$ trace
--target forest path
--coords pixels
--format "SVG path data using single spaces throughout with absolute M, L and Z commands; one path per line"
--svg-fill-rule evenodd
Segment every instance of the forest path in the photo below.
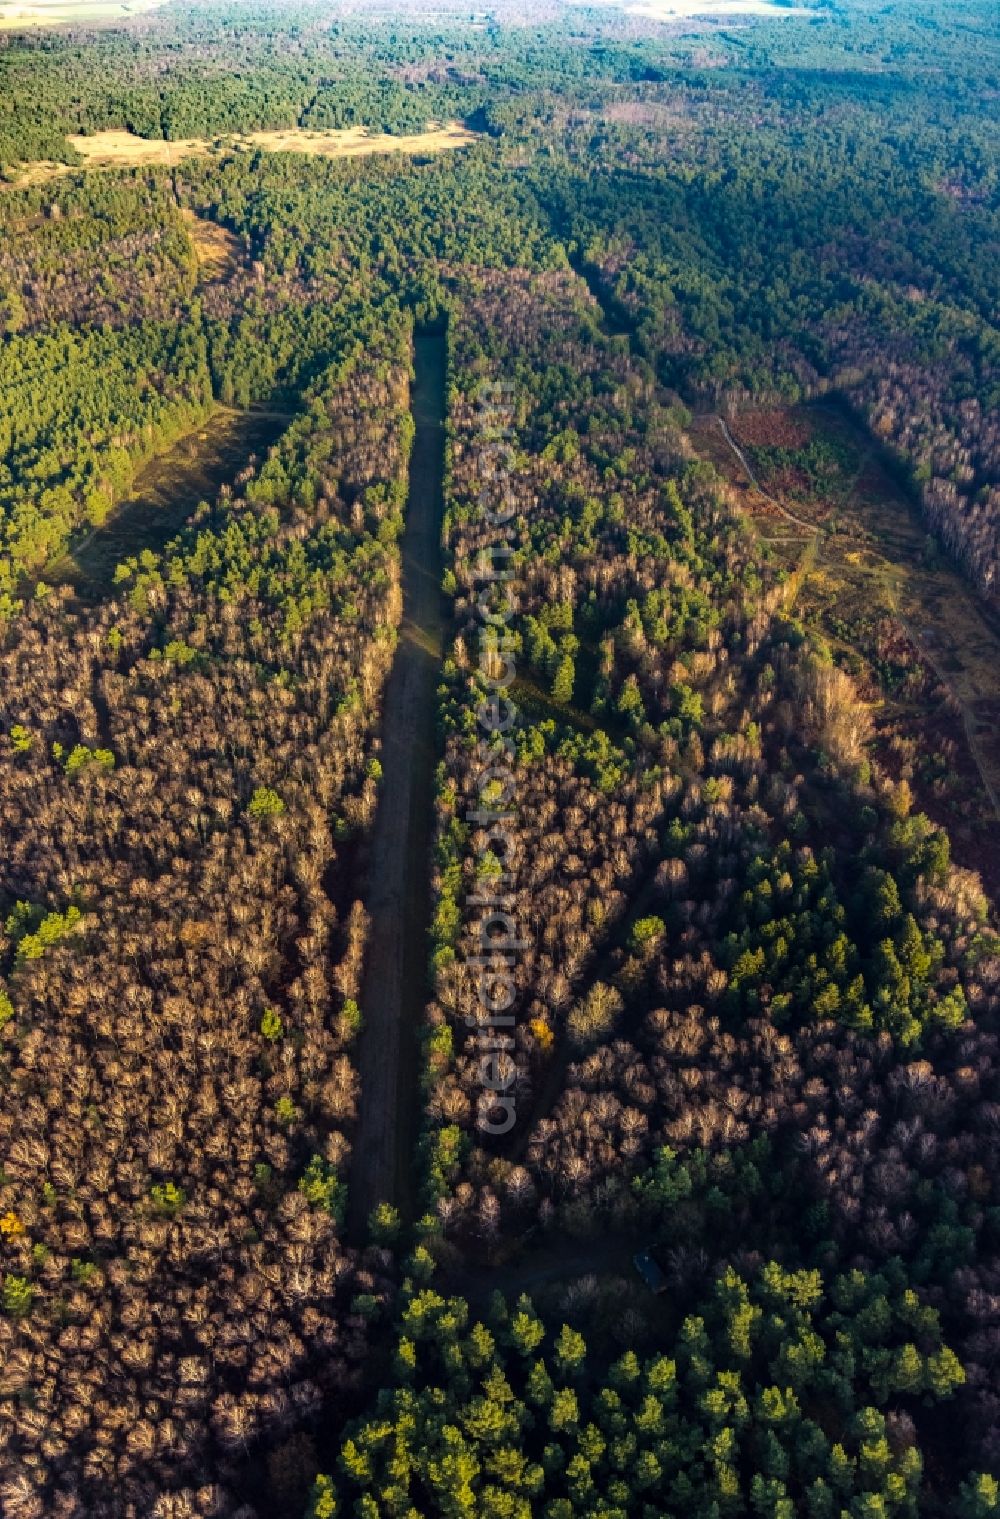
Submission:
M 810 523 L 794 514 L 764 488 L 756 476 L 745 454 L 733 437 L 725 421 L 721 416 L 716 416 L 719 426 L 729 446 L 741 465 L 754 489 L 770 503 L 788 521 L 817 538 L 820 532 L 815 523 Z
M 362 997 L 363 1027 L 359 1043 L 360 1109 L 349 1178 L 349 1234 L 356 1243 L 365 1243 L 370 1212 L 381 1202 L 389 1202 L 407 1219 L 412 1210 L 412 1170 L 419 1115 L 419 1037 L 427 984 L 427 936 L 431 906 L 429 871 L 436 749 L 435 700 L 443 640 L 441 528 L 443 497 L 446 349 L 443 335 L 417 335 L 414 344 L 415 379 L 410 397 L 415 431 L 409 470 L 409 493 L 402 547 L 403 615 L 399 640 L 386 689 L 382 726 L 382 781 L 371 846 L 367 900 L 371 926 Z

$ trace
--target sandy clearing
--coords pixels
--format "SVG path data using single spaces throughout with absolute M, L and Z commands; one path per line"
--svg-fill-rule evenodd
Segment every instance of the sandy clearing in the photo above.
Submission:
M 404 135 L 370 134 L 363 127 L 322 132 L 311 132 L 301 129 L 282 131 L 262 131 L 250 134 L 242 140 L 267 151 L 281 152 L 288 151 L 335 158 L 399 152 L 414 154 L 460 148 L 474 143 L 479 137 L 456 120 L 442 125 L 430 125 L 424 132 Z
M 156 8 L 164 0 L 50 0 L 37 0 L 29 4 L 0 4 L 0 30 L 20 30 L 51 26 L 107 21 L 123 21 Z
M 171 167 L 187 158 L 259 149 L 270 152 L 294 152 L 312 156 L 339 158 L 398 153 L 412 155 L 464 148 L 477 140 L 479 136 L 455 120 L 442 125 L 432 124 L 424 132 L 404 135 L 374 134 L 361 127 L 314 132 L 299 128 L 258 131 L 229 137 L 180 139 L 172 141 L 145 139 L 120 130 L 100 132 L 89 136 L 70 135 L 67 139 L 84 160 L 84 169 L 101 169 L 150 166 Z M 17 189 L 43 183 L 75 171 L 73 166 L 46 161 L 25 165 L 14 184 Z
M 188 208 L 181 210 L 181 215 L 192 241 L 198 262 L 201 281 L 219 279 L 230 272 L 239 260 L 241 250 L 239 239 L 226 228 L 205 218 L 199 217 Z

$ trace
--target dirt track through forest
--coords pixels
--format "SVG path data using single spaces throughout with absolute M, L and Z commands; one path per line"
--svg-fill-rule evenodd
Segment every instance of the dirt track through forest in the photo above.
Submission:
M 976 715 L 976 702 L 990 702 L 995 684 L 981 677 L 982 666 L 995 668 L 996 625 L 960 572 L 947 564 L 933 570 L 934 596 L 929 595 L 925 578 L 916 573 L 920 552 L 912 544 L 912 523 L 919 522 L 921 535 L 926 527 L 912 503 L 901 494 L 886 498 L 883 511 L 893 513 L 879 524 L 865 523 L 875 529 L 878 544 L 866 544 L 873 574 L 878 580 L 884 602 L 924 661 L 932 670 L 960 713 L 970 758 L 978 773 L 985 797 L 995 817 L 1000 821 L 1000 770 L 995 741 L 988 745 L 982 735 L 990 731 L 987 720 Z M 824 537 L 822 525 L 797 516 L 763 486 L 723 418 L 717 415 L 719 429 L 755 491 L 792 524 L 810 534 L 814 556 L 808 566 L 813 569 Z M 937 594 L 956 612 L 962 606 L 962 617 L 937 612 Z M 866 461 L 873 455 L 869 445 Z M 830 549 L 822 557 L 830 560 Z
M 411 1211 L 414 1154 L 419 1112 L 419 1036 L 427 983 L 427 932 L 430 914 L 429 856 L 431 847 L 435 756 L 435 701 L 442 649 L 441 555 L 440 536 L 443 507 L 445 336 L 427 335 L 415 339 L 415 375 L 411 404 L 415 425 L 405 532 L 402 540 L 403 622 L 384 701 L 381 790 L 372 839 L 367 903 L 371 927 L 362 1001 L 364 1024 L 359 1046 L 360 1110 L 349 1181 L 349 1232 L 355 1241 L 364 1242 L 370 1212 L 382 1201 L 390 1202 L 408 1219 Z
M 735 441 L 724 419 L 720 415 L 716 419 L 730 448 L 742 466 L 751 484 L 760 495 L 775 507 L 782 517 L 808 534 L 818 538 L 819 530 L 816 524 L 807 522 L 793 513 L 763 487 L 754 472 L 744 452 Z

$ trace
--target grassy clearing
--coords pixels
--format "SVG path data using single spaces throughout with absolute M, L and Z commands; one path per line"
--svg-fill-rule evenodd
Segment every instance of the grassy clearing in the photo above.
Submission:
M 120 22 L 149 11 L 162 4 L 164 0 L 32 0 L 32 3 L 0 3 L 0 30 L 25 30 L 59 25 L 114 21 Z
M 406 135 L 372 134 L 362 127 L 314 132 L 299 128 L 255 132 L 223 138 L 194 138 L 171 141 L 144 139 L 126 131 L 106 131 L 87 136 L 72 135 L 67 139 L 84 160 L 84 169 L 106 169 L 153 166 L 174 167 L 186 158 L 258 150 L 270 152 L 292 152 L 337 159 L 399 152 L 409 155 L 433 153 L 465 147 L 476 141 L 478 135 L 455 121 L 441 125 L 431 124 L 424 132 Z M 38 184 L 75 172 L 74 167 L 46 160 L 26 165 L 15 182 L 17 189 Z
M 113 582 L 115 567 L 124 559 L 148 549 L 160 550 L 178 531 L 201 500 L 213 500 L 221 484 L 228 482 L 254 452 L 261 456 L 289 422 L 289 413 L 258 408 L 243 412 L 220 406 L 202 427 L 182 437 L 138 473 L 131 494 L 118 504 L 107 520 L 47 566 L 41 577 L 47 585 L 69 584 L 88 600 L 106 594 Z
M 237 264 L 240 254 L 240 244 L 238 238 L 227 229 L 209 220 L 199 217 L 192 210 L 184 209 L 181 213 L 192 242 L 198 262 L 201 281 L 219 280 L 229 274 Z
M 297 128 L 281 131 L 263 131 L 250 134 L 240 141 L 271 152 L 298 152 L 310 155 L 338 158 L 398 152 L 417 154 L 449 150 L 468 146 L 477 140 L 478 135 L 455 120 L 442 125 L 431 124 L 421 133 L 401 135 L 370 134 L 363 127 L 321 132 L 312 132 Z
M 697 447 L 736 488 L 761 537 L 789 572 L 789 608 L 811 625 L 818 626 L 859 679 L 863 693 L 877 703 L 879 731 L 895 742 L 902 734 L 916 740 L 923 761 L 948 738 L 961 750 L 954 772 L 920 795 L 920 803 L 947 823 L 960 857 L 995 876 L 990 860 L 1000 859 L 1000 825 L 996 804 L 1000 790 L 1000 630 L 961 574 L 931 540 L 916 508 L 885 469 L 876 446 L 835 403 L 748 411 L 729 426 L 766 491 L 799 518 L 816 526 L 811 538 L 788 523 L 772 500 L 750 487 L 713 417 L 697 418 L 691 434 Z M 931 676 L 919 694 L 905 672 L 901 645 L 908 643 Z M 927 693 L 938 683 L 952 699 L 946 710 Z

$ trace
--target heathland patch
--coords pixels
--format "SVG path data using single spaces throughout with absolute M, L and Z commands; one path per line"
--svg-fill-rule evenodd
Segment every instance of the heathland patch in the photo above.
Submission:
M 15 185 L 22 188 L 64 176 L 79 168 L 100 169 L 153 166 L 172 167 L 186 159 L 259 149 L 269 152 L 295 152 L 313 156 L 340 158 L 398 153 L 410 155 L 438 152 L 467 146 L 477 140 L 477 135 L 456 120 L 442 124 L 430 123 L 424 131 L 408 134 L 371 133 L 363 126 L 314 132 L 297 127 L 277 130 L 265 130 L 218 138 L 148 139 L 123 130 L 110 130 L 87 135 L 70 135 L 67 140 L 84 161 L 82 165 L 72 165 L 46 160 L 25 165 Z

